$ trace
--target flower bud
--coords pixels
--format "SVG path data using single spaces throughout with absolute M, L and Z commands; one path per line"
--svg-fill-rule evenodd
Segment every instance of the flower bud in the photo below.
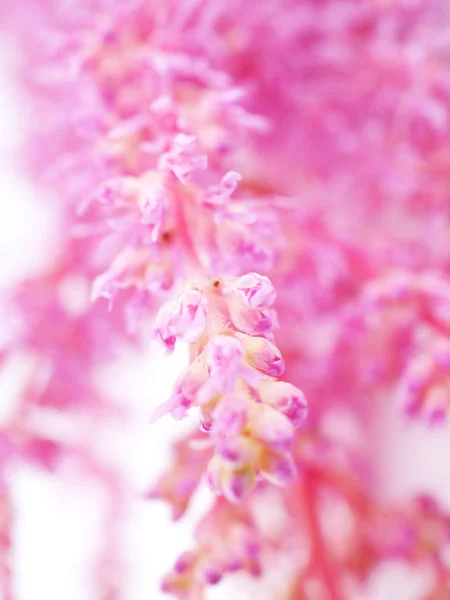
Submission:
M 205 205 L 212 208 L 221 207 L 225 205 L 229 202 L 231 196 L 235 190 L 239 181 L 243 178 L 239 173 L 233 171 L 229 171 L 223 177 L 219 185 L 209 188 L 204 197 L 203 202 Z
M 217 456 L 211 459 L 208 465 L 206 477 L 207 484 L 213 492 L 219 495 L 224 495 L 230 502 L 235 503 L 240 501 L 247 491 L 248 491 L 254 486 L 255 474 L 253 470 L 248 468 L 233 469 L 232 467 L 227 465 Z
M 276 299 L 276 292 L 274 287 L 269 278 L 260 275 L 256 273 L 249 273 L 239 278 L 235 284 L 235 288 L 238 294 L 242 299 L 246 306 L 253 309 L 264 308 L 268 308 L 272 306 Z
M 270 333 L 275 326 L 276 321 L 274 311 L 267 309 L 254 309 L 247 307 L 239 297 L 234 296 L 229 299 L 228 306 L 233 324 L 238 330 L 251 335 L 264 335 Z
M 213 428 L 214 434 L 218 435 L 231 436 L 236 435 L 241 432 L 247 423 L 248 416 L 247 405 L 243 398 L 235 394 L 223 396 L 215 410 L 213 417 L 214 421 Z
M 250 364 L 260 371 L 272 377 L 278 377 L 285 371 L 285 363 L 278 348 L 273 343 L 266 339 L 261 337 L 254 337 L 246 336 L 244 340 L 245 347 L 247 351 L 247 359 Z
M 223 479 L 223 494 L 231 503 L 239 503 L 245 495 L 252 489 L 255 483 L 255 472 L 251 469 L 247 468 L 245 469 L 225 471 Z
M 202 334 L 205 330 L 206 326 L 206 301 L 203 295 L 197 290 L 189 289 L 179 296 L 177 300 L 171 303 L 164 305 L 157 315 L 156 320 L 155 335 L 163 341 L 169 351 L 173 351 L 177 338 L 189 343 L 195 342 Z
M 185 552 L 179 556 L 174 565 L 173 570 L 176 574 L 180 575 L 184 574 L 190 570 L 193 566 L 195 561 L 195 555 L 191 552 Z
M 264 405 L 259 405 L 258 410 L 251 423 L 252 433 L 256 439 L 271 450 L 278 452 L 285 452 L 291 449 L 294 441 L 294 427 L 291 421 L 283 414 L 270 406 Z
M 198 392 L 204 384 L 208 377 L 206 366 L 200 359 L 196 359 L 180 376 L 175 385 L 171 398 L 157 407 L 151 415 L 150 422 L 154 423 L 166 414 L 170 412 L 173 418 L 179 420 L 185 417 L 188 409 L 198 400 Z
M 283 487 L 290 485 L 294 481 L 296 474 L 296 469 L 294 461 L 292 457 L 289 453 L 283 454 L 272 452 L 266 452 L 261 462 L 260 467 L 261 472 L 266 480 L 275 485 Z
M 209 585 L 215 585 L 219 583 L 222 578 L 223 574 L 219 567 L 211 564 L 212 565 L 205 565 L 200 569 L 201 575 L 204 581 Z
M 305 398 L 302 392 L 292 384 L 282 381 L 277 381 L 265 380 L 260 387 L 259 391 L 262 401 L 268 404 L 287 416 L 295 427 L 299 426 L 307 416 L 308 408 Z
M 244 361 L 245 347 L 241 340 L 235 337 L 222 335 L 212 338 L 208 344 L 205 351 L 206 358 L 209 368 L 210 379 L 204 385 L 199 395 L 199 403 L 208 402 L 217 395 L 229 393 L 233 393 L 235 388 L 236 380 L 241 378 L 249 384 L 255 386 L 259 384 L 261 376 L 256 370 L 252 368 Z
M 244 358 L 245 349 L 241 341 L 234 337 L 228 336 L 217 336 L 210 341 L 206 349 L 207 361 L 210 367 L 211 375 L 222 372 L 228 372 L 238 370 L 242 364 L 243 356 Z
M 222 438 L 217 441 L 216 446 L 217 453 L 224 462 L 232 464 L 235 467 L 243 466 L 251 462 L 256 458 L 257 450 L 255 443 L 252 439 L 246 436 L 237 436 L 230 438 Z

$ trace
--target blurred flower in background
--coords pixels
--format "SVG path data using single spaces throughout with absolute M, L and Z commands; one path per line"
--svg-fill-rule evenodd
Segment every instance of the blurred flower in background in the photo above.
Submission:
M 450 290 L 449 271 L 450 11 L 446 2 L 433 0 L 263 0 L 247 7 L 234 0 L 31 0 L 3 8 L 2 121 L 3 205 L 0 379 L 3 399 L 0 420 L 0 585 L 3 600 L 46 598 L 117 600 L 170 596 L 184 600 L 234 596 L 275 600 L 450 599 L 450 497 L 442 457 L 448 449 L 448 416 L 450 396 Z

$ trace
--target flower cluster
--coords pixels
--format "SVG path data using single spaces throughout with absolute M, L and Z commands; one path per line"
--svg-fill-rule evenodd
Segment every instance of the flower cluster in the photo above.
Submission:
M 176 561 L 171 572 L 163 578 L 162 589 L 173 594 L 180 599 L 192 599 L 202 597 L 206 586 L 218 584 L 224 575 L 242 570 L 257 578 L 261 573 L 262 534 L 246 511 L 229 504 L 219 499 L 208 516 L 200 524 L 196 533 L 196 546 L 194 550 L 183 553 Z
M 445 420 L 449 404 L 448 381 L 448 361 L 450 326 L 447 311 L 450 290 L 446 278 L 440 272 L 424 272 L 412 273 L 400 270 L 384 275 L 378 279 L 373 279 L 363 288 L 360 299 L 347 317 L 347 322 L 353 325 L 352 347 L 359 351 L 371 349 L 371 359 L 362 366 L 365 370 L 357 375 L 367 384 L 390 380 L 396 382 L 399 401 L 408 415 L 421 418 L 433 424 Z M 337 347 L 342 348 L 342 338 Z M 350 334 L 348 328 L 344 335 Z
M 238 278 L 217 279 L 193 285 L 172 302 L 162 307 L 156 318 L 155 334 L 170 352 L 178 339 L 189 343 L 191 363 L 178 379 L 172 397 L 157 410 L 156 417 L 169 411 L 175 419 L 183 418 L 191 407 L 196 406 L 200 412 L 200 428 L 207 433 L 214 447 L 214 455 L 207 466 L 208 482 L 211 488 L 235 503 L 254 485 L 256 477 L 262 477 L 279 485 L 291 484 L 295 473 L 295 466 L 291 453 L 293 447 L 295 430 L 306 416 L 307 408 L 302 392 L 293 385 L 278 379 L 284 373 L 285 365 L 280 352 L 272 340 L 276 317 L 273 307 L 276 297 L 275 289 L 268 278 L 253 272 Z
M 91 310 L 88 275 L 81 267 L 82 248 L 71 241 L 49 272 L 23 282 L 8 299 L 6 314 L 10 319 L 7 329 L 8 337 L 2 349 L 2 368 L 7 372 L 10 366 L 16 364 L 22 369 L 19 391 L 4 416 L 0 438 L 0 451 L 2 502 L 0 525 L 1 553 L 1 585 L 7 599 L 14 585 L 11 557 L 12 531 L 15 524 L 15 512 L 11 494 L 11 475 L 17 465 L 24 464 L 53 475 L 63 477 L 68 468 L 89 483 L 96 485 L 106 500 L 104 519 L 100 525 L 103 537 L 99 542 L 98 555 L 89 572 L 94 591 L 100 594 L 108 589 L 113 598 L 121 594 L 125 571 L 121 547 L 120 522 L 126 510 L 128 494 L 126 483 L 127 475 L 123 467 L 111 461 L 101 440 L 94 445 L 86 442 L 95 430 L 99 440 L 116 423 L 122 420 L 122 411 L 116 401 L 104 395 L 98 383 L 97 374 L 115 355 L 120 336 L 120 323 L 113 328 L 105 311 Z
M 449 168 L 450 112 L 448 3 L 432 0 L 261 0 L 248 10 L 238 0 L 29 0 L 0 11 L 0 15 L 15 34 L 17 77 L 29 107 L 28 138 L 23 158 L 24 170 L 47 196 L 55 222 L 55 241 L 46 268 L 8 293 L 8 334 L 0 349 L 1 371 L 17 359 L 23 366 L 22 384 L 0 426 L 0 590 L 9 600 L 13 589 L 14 504 L 10 481 L 17 463 L 43 468 L 57 478 L 75 463 L 78 473 L 96 482 L 107 498 L 101 547 L 92 571 L 96 598 L 122 600 L 129 596 L 120 531 L 135 497 L 143 497 L 109 449 L 91 446 L 92 432 L 126 431 L 133 402 L 120 409 L 99 384 L 99 373 L 117 359 L 125 345 L 139 350 L 152 332 L 170 354 L 179 342 L 189 348 L 189 364 L 178 376 L 171 397 L 154 411 L 152 421 L 168 413 L 176 420 L 195 414 L 199 427 L 174 444 L 173 462 L 144 497 L 167 501 L 176 520 L 183 516 L 204 476 L 215 501 L 198 526 L 195 543 L 163 581 L 163 589 L 181 599 L 197 600 L 225 575 L 240 570 L 256 577 L 271 598 L 346 600 L 369 583 L 385 560 L 399 560 L 430 573 L 431 589 L 421 600 L 448 598 L 448 515 L 429 494 L 393 505 L 383 474 L 386 468 L 379 438 L 383 415 L 392 410 L 427 424 L 444 426 L 450 405 Z

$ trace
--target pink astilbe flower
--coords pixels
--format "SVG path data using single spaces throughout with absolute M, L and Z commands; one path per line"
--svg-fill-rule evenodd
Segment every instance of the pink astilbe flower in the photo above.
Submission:
M 197 418 L 198 429 L 175 444 L 172 464 L 145 495 L 168 502 L 176 520 L 183 516 L 203 478 L 217 497 L 198 526 L 195 541 L 163 581 L 163 589 L 181 599 L 199 600 L 226 575 L 239 570 L 259 580 L 259 590 L 281 600 L 346 600 L 365 593 L 384 562 L 398 561 L 429 574 L 429 588 L 419 600 L 441 600 L 449 596 L 448 511 L 428 494 L 393 503 L 383 480 L 385 440 L 378 440 L 386 411 L 398 411 L 406 421 L 443 426 L 450 407 L 449 166 L 450 115 L 449 8 L 445 1 L 262 0 L 247 9 L 240 0 L 29 0 L 0 13 L 17 36 L 17 71 L 32 117 L 23 161 L 27 172 L 47 195 L 58 224 L 48 270 L 19 284 L 9 295 L 7 323 L 17 323 L 1 350 L 1 368 L 17 356 L 31 355 L 33 365 L 0 432 L 0 578 L 5 598 L 12 598 L 14 510 L 8 474 L 15 463 L 32 464 L 59 477 L 69 463 L 103 490 L 107 503 L 103 516 L 103 539 L 90 575 L 96 597 L 106 600 L 128 598 L 126 561 L 120 535 L 133 498 L 143 495 L 133 488 L 123 464 L 89 442 L 93 431 L 126 430 L 133 403 L 120 408 L 98 386 L 98 376 L 131 342 L 137 350 L 151 336 L 170 352 L 180 343 L 188 346 L 190 363 L 177 377 L 171 396 L 153 412 L 152 421 L 168 413 L 175 419 Z M 58 438 L 45 423 L 51 410 L 72 434 Z
M 232 501 L 238 501 L 260 476 L 279 485 L 289 484 L 295 476 L 295 465 L 290 453 L 294 444 L 294 431 L 306 415 L 306 403 L 301 392 L 293 386 L 277 390 L 278 378 L 284 373 L 284 362 L 278 349 L 273 342 L 259 336 L 263 320 L 263 330 L 272 336 L 275 321 L 267 317 L 265 311 L 271 310 L 276 296 L 269 278 L 253 273 L 237 279 L 215 280 L 196 285 L 202 289 L 187 289 L 175 302 L 163 307 L 156 318 L 156 334 L 171 351 L 177 339 L 190 342 L 191 365 L 178 381 L 171 399 L 156 411 L 154 419 L 168 411 L 176 418 L 183 418 L 192 406 L 199 406 L 201 429 L 208 433 L 215 450 L 208 467 L 207 481 L 212 489 Z M 248 334 L 240 333 L 247 328 Z
M 201 597 L 206 586 L 218 584 L 224 575 L 242 570 L 255 577 L 259 576 L 261 572 L 261 552 L 263 535 L 249 516 L 245 510 L 237 508 L 220 499 L 214 506 L 210 514 L 200 523 L 196 533 L 196 539 L 197 543 L 195 549 L 184 553 L 177 560 L 172 570 L 163 580 L 162 589 L 173 594 L 178 598 L 183 599 Z

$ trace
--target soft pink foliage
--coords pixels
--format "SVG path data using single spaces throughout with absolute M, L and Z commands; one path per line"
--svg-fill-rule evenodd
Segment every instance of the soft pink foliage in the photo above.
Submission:
M 400 560 L 431 575 L 426 600 L 449 598 L 448 546 L 450 542 L 449 515 L 432 497 L 421 496 L 392 507 L 379 481 L 381 455 L 373 444 L 379 409 L 403 410 L 404 417 L 436 425 L 447 419 L 450 401 L 449 220 L 450 184 L 450 10 L 445 0 L 262 0 L 247 5 L 240 0 L 32 0 L 17 2 L 9 15 L 22 58 L 17 70 L 36 118 L 31 124 L 25 163 L 36 183 L 56 196 L 60 235 L 49 272 L 25 282 L 9 296 L 19 327 L 1 353 L 3 361 L 26 349 L 38 361 L 10 422 L 4 425 L 0 439 L 2 466 L 23 459 L 58 474 L 68 456 L 75 458 L 80 470 L 103 485 L 109 500 L 105 539 L 94 573 L 97 599 L 127 599 L 125 564 L 118 539 L 131 492 L 121 466 L 98 455 L 90 445 L 54 440 L 33 428 L 34 416 L 50 408 L 82 425 L 89 419 L 99 429 L 124 416 L 97 386 L 95 373 L 117 356 L 125 343 L 137 345 L 152 334 L 170 352 L 180 343 L 189 346 L 189 364 L 176 381 L 171 397 L 153 413 L 152 422 L 168 413 L 177 420 L 195 414 L 199 429 L 175 444 L 172 465 L 145 496 L 169 502 L 175 519 L 182 518 L 203 477 L 217 498 L 199 525 L 191 550 L 182 553 L 161 587 L 181 599 L 200 600 L 208 586 L 239 570 L 261 580 L 261 590 L 271 590 L 274 564 L 280 571 L 271 597 L 289 600 L 350 600 L 386 560 Z M 0 487 L 0 576 L 6 598 L 12 598 L 8 552 L 13 511 L 6 477 Z M 67 284 L 91 287 L 90 299 L 75 309 L 60 297 Z M 327 423 L 339 414 L 348 414 L 357 442 L 344 428 L 332 434 Z M 277 525 L 266 526 L 274 513 Z

